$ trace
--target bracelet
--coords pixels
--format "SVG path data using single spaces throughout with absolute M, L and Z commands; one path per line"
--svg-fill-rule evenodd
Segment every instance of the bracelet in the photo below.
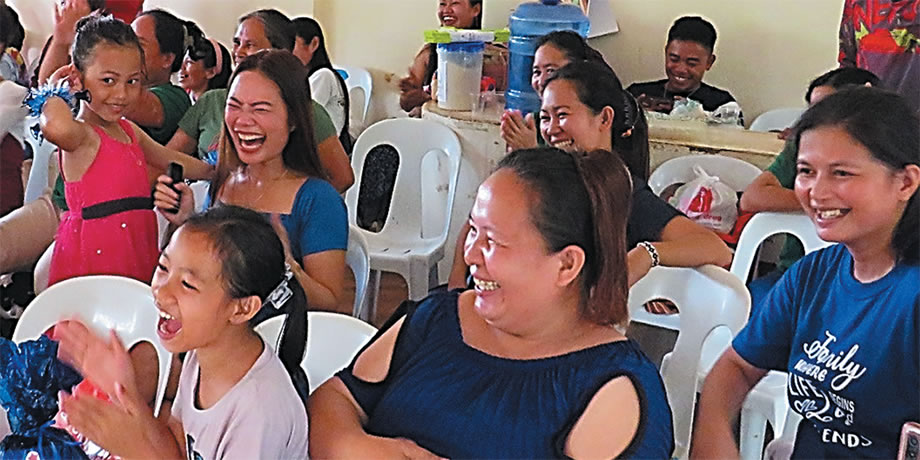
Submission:
M 54 85 L 47 83 L 35 88 L 31 89 L 23 101 L 23 105 L 29 109 L 29 115 L 35 117 L 40 116 L 44 106 L 51 97 L 60 97 L 72 109 L 75 103 L 75 98 L 70 89 L 69 85 L 66 83 L 59 85 Z
M 653 268 L 659 265 L 660 261 L 659 255 L 657 250 L 651 243 L 646 241 L 642 241 L 637 244 L 637 246 L 644 248 L 648 253 L 651 259 L 651 267 Z

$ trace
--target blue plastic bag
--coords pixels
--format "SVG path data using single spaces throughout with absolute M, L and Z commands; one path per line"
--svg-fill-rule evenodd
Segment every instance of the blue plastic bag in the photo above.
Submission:
M 52 420 L 58 410 L 58 391 L 69 390 L 83 379 L 77 372 L 57 359 L 58 344 L 44 335 L 37 340 L 24 342 L 18 346 L 9 340 L 0 339 L 0 403 L 6 411 L 12 433 L 0 443 L 0 459 L 28 460 L 41 459 L 87 458 L 78 444 L 67 432 L 51 426 Z

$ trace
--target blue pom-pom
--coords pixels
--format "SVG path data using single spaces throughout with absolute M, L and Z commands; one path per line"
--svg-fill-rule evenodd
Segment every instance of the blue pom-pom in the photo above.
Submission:
M 31 89 L 23 101 L 23 105 L 29 109 L 29 115 L 35 117 L 40 116 L 43 107 L 48 100 L 52 97 L 58 97 L 65 101 L 69 107 L 73 108 L 75 103 L 74 95 L 72 94 L 68 85 L 57 85 L 45 84 L 39 87 Z

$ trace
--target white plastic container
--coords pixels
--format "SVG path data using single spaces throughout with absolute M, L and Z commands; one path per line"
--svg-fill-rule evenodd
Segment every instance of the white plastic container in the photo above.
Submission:
M 458 43 L 437 44 L 438 58 L 438 70 L 437 99 L 439 107 L 449 110 L 456 110 L 471 111 L 479 101 L 479 95 L 482 76 L 482 67 L 484 47 L 484 42 L 460 42 Z

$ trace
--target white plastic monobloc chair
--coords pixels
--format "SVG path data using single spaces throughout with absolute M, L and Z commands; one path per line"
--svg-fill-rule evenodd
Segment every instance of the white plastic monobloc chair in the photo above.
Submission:
M 57 169 L 56 165 L 50 164 L 53 155 L 57 148 L 54 144 L 46 140 L 40 141 L 35 139 L 31 132 L 30 126 L 33 126 L 39 122 L 33 118 L 27 118 L 23 135 L 23 140 L 31 146 L 33 153 L 33 161 L 24 193 L 24 202 L 27 203 L 39 198 L 48 186 L 53 183 L 54 177 L 49 177 L 49 171 L 53 171 Z
M 345 81 L 349 94 L 351 104 L 354 105 L 357 99 L 353 96 L 357 95 L 356 89 L 361 89 L 363 92 L 363 105 L 361 109 L 361 117 L 360 121 L 362 126 L 366 123 L 368 109 L 370 103 L 373 85 L 371 74 L 365 68 L 346 66 L 341 68 L 347 75 Z
M 786 393 L 787 373 L 771 370 L 749 393 L 743 405 L 741 415 L 740 448 L 742 459 L 760 459 L 768 421 L 776 434 L 784 433 L 789 408 Z M 799 239 L 802 243 L 806 253 L 823 248 L 832 244 L 820 239 L 811 220 L 804 213 L 762 212 L 752 217 L 743 230 L 738 243 L 730 271 L 743 282 L 747 280 L 753 265 L 758 247 L 770 236 L 783 233 L 788 233 Z
M 368 245 L 366 240 L 358 227 L 349 225 L 349 232 L 348 245 L 346 255 L 346 263 L 352 271 L 355 279 L 355 295 L 353 311 L 353 316 L 365 321 L 370 321 L 370 309 L 367 304 L 366 298 L 368 285 L 370 276 L 370 258 L 368 250 Z
M 38 338 L 59 320 L 77 318 L 97 334 L 106 337 L 113 328 L 127 349 L 142 341 L 151 343 L 156 350 L 159 363 L 159 372 L 154 411 L 156 416 L 163 400 L 172 362 L 172 354 L 163 347 L 157 334 L 159 312 L 154 303 L 150 286 L 130 278 L 104 275 L 96 275 L 69 279 L 53 285 L 36 297 L 24 311 L 13 334 L 13 341 L 18 343 Z
M 655 267 L 632 287 L 629 294 L 629 308 L 631 319 L 635 321 L 637 316 L 647 314 L 643 306 L 648 301 L 662 298 L 672 301 L 680 310 L 677 341 L 669 359 L 662 363 L 661 371 L 673 417 L 675 444 L 674 457 L 685 458 L 688 453 L 693 422 L 693 413 L 700 385 L 697 374 L 705 355 L 704 344 L 716 331 L 726 329 L 732 337 L 744 326 L 750 308 L 750 296 L 743 283 L 722 268 L 709 265 L 696 268 Z
M 755 166 L 745 161 L 736 158 L 711 154 L 696 154 L 677 157 L 666 161 L 660 165 L 651 174 L 648 181 L 649 186 L 656 195 L 660 195 L 665 188 L 675 183 L 687 183 L 696 177 L 693 167 L 699 164 L 710 176 L 718 176 L 720 180 L 731 187 L 736 191 L 743 191 L 762 171 Z
M 439 123 L 427 120 L 403 118 L 380 121 L 369 128 L 357 139 L 352 158 L 352 165 L 356 179 L 356 186 L 351 187 L 345 195 L 350 224 L 356 225 L 359 192 L 361 188 L 366 156 L 377 145 L 390 145 L 398 152 L 399 164 L 386 221 L 379 233 L 358 229 L 368 242 L 371 270 L 400 273 L 407 281 L 410 300 L 420 300 L 427 295 L 429 288 L 429 276 L 444 256 L 454 198 L 456 194 L 461 158 L 460 141 L 451 129 Z M 439 170 L 447 169 L 448 174 L 446 187 L 439 187 L 435 190 L 425 190 L 424 193 L 446 193 L 445 201 L 431 200 L 429 195 L 423 202 L 422 174 L 435 174 L 422 169 L 423 160 L 431 153 L 437 154 Z M 437 228 L 435 234 L 423 235 L 423 227 L 427 229 Z M 429 208 L 422 206 L 425 201 L 433 205 Z M 437 217 L 438 222 L 424 222 Z M 375 302 L 376 292 L 372 296 L 371 302 Z
M 377 329 L 368 323 L 347 315 L 330 312 L 308 312 L 308 327 L 306 353 L 301 365 L 307 375 L 311 392 L 351 362 L 360 349 L 376 334 Z M 256 327 L 256 331 L 276 350 L 280 340 L 280 335 L 285 316 L 283 315 L 268 319 Z
M 767 111 L 758 116 L 751 124 L 749 130 L 762 132 L 777 131 L 781 131 L 794 125 L 801 115 L 807 109 L 801 108 L 781 108 Z

